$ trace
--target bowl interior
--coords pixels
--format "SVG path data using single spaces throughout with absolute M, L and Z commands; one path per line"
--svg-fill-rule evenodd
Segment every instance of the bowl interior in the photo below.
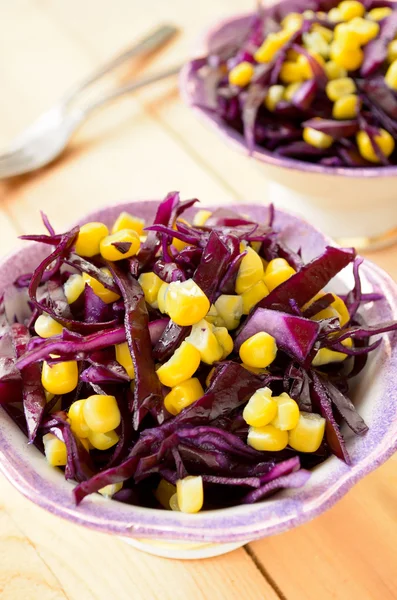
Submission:
M 231 542 L 258 538 L 285 530 L 312 518 L 330 506 L 348 490 L 356 481 L 386 460 L 397 447 L 397 398 L 394 391 L 397 368 L 397 334 L 385 335 L 383 344 L 372 356 L 364 373 L 354 385 L 353 398 L 370 430 L 364 437 L 357 437 L 344 430 L 353 464 L 350 468 L 333 456 L 315 469 L 307 485 L 303 489 L 285 491 L 262 503 L 190 515 L 131 506 L 114 501 L 109 501 L 97 494 L 88 497 L 76 508 L 72 495 L 73 483 L 65 481 L 62 471 L 49 467 L 44 458 L 36 448 L 28 445 L 26 439 L 11 419 L 2 410 L 0 422 L 0 468 L 15 486 L 34 502 L 60 516 L 99 530 L 129 537 L 150 537 L 191 541 Z M 369 305 L 363 316 L 373 323 L 397 319 L 397 287 L 387 275 L 366 260 L 361 268 L 364 292 L 383 292 L 384 300 Z M 276 211 L 275 226 L 283 230 L 284 240 L 295 250 L 301 249 L 305 261 L 317 256 L 330 241 L 306 222 L 282 211 Z M 32 270 L 48 251 L 45 247 L 29 244 L 22 250 L 4 259 L 0 267 L 0 294 L 10 287 L 16 277 Z M 151 221 L 158 203 L 147 201 L 109 207 L 88 215 L 83 221 L 99 220 L 111 225 L 122 209 Z M 259 221 L 267 219 L 268 207 L 256 205 L 244 205 L 238 208 Z M 334 281 L 333 290 L 342 293 L 352 286 L 351 273 L 346 270 Z

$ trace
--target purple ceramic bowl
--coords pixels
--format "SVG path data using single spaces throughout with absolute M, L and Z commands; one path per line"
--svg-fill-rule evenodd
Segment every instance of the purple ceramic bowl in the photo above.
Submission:
M 327 234 L 335 238 L 352 238 L 357 248 L 372 248 L 387 245 L 397 240 L 397 207 L 394 191 L 397 180 L 397 166 L 376 166 L 363 168 L 331 167 L 278 156 L 267 150 L 257 146 L 251 154 L 253 161 L 265 174 L 269 181 L 268 202 L 277 197 L 277 205 L 288 210 L 292 210 L 306 218 Z M 183 68 L 180 74 L 180 93 L 185 102 L 203 122 L 209 126 L 231 147 L 246 155 L 249 153 L 243 136 L 227 124 L 217 114 L 198 105 L 197 98 L 201 96 L 200 87 L 200 80 L 191 60 Z M 253 16 L 252 12 L 233 16 L 214 24 L 202 35 L 194 53 L 196 57 L 206 56 L 214 48 L 220 47 L 246 31 Z M 374 210 L 374 201 L 376 197 L 376 210 Z
M 129 538 L 150 538 L 154 540 L 179 540 L 189 544 L 220 542 L 228 549 L 239 545 L 243 542 L 282 532 L 313 518 L 332 506 L 361 478 L 383 463 L 397 449 L 397 397 L 395 393 L 395 382 L 397 371 L 397 334 L 385 335 L 383 343 L 370 359 L 367 368 L 354 387 L 353 394 L 356 405 L 369 426 L 369 431 L 364 437 L 355 437 L 344 431 L 353 464 L 350 468 L 334 456 L 315 468 L 307 485 L 302 489 L 283 491 L 262 503 L 200 513 L 193 515 L 136 507 L 108 500 L 97 494 L 88 497 L 76 508 L 72 495 L 73 483 L 66 481 L 60 470 L 49 467 L 45 459 L 35 447 L 31 446 L 12 420 L 2 411 L 0 422 L 0 468 L 6 476 L 26 497 L 47 510 L 66 519 L 104 532 Z M 386 298 L 367 307 L 364 316 L 373 323 L 397 318 L 397 287 L 387 274 L 366 260 L 361 268 L 364 292 L 382 292 Z M 284 230 L 284 239 L 295 249 L 302 248 L 304 261 L 319 254 L 330 241 L 308 223 L 281 211 L 276 211 L 275 225 Z M 0 294 L 20 275 L 33 269 L 46 253 L 46 248 L 29 243 L 25 248 L 4 259 L 0 266 Z M 110 207 L 88 215 L 83 221 L 99 220 L 111 225 L 122 209 L 151 221 L 158 203 L 146 201 Z M 241 205 L 237 207 L 258 220 L 265 220 L 269 208 L 256 205 Z M 333 290 L 342 293 L 352 286 L 351 274 L 346 271 L 333 284 Z M 205 555 L 213 555 L 221 551 L 211 551 Z

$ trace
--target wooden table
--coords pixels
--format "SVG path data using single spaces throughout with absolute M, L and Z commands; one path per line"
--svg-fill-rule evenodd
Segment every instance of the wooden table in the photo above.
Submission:
M 0 478 L 0 600 L 116 599 L 153 600 L 277 599 L 300 600 L 388 600 L 397 598 L 396 548 L 397 544 L 397 461 L 395 457 L 359 484 L 329 512 L 294 531 L 250 544 L 223 557 L 200 561 L 184 562 L 156 558 L 140 553 L 119 540 L 70 524 L 42 511 L 18 494 L 4 478 Z M 266 181 L 258 168 L 247 159 L 226 148 L 223 143 L 201 125 L 179 99 L 175 79 L 156 85 L 101 112 L 81 130 L 62 159 L 40 172 L 0 184 L 0 255 L 16 245 L 17 234 L 42 231 L 39 210 L 44 210 L 59 231 L 82 213 L 95 207 L 132 198 L 161 198 L 170 190 L 179 189 L 185 198 L 197 196 L 206 204 L 231 202 L 236 200 L 267 201 Z M 0 18 L 0 145 L 5 144 L 81 77 L 155 25 L 166 21 L 178 24 L 184 32 L 161 56 L 145 65 L 149 71 L 184 60 L 201 28 L 226 14 L 247 10 L 244 0 L 203 0 L 193 3 L 182 0 L 115 0 L 111 3 L 104 0 L 2 0 Z M 397 278 L 394 249 L 372 254 L 371 258 Z

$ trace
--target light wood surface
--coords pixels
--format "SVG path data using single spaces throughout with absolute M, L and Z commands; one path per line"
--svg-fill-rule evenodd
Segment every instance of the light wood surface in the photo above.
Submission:
M 116 599 L 153 600 L 273 599 L 304 600 L 389 600 L 397 598 L 396 550 L 397 542 L 397 458 L 393 459 L 361 482 L 329 512 L 292 532 L 257 542 L 222 557 L 202 561 L 184 562 L 156 558 L 137 552 L 122 541 L 64 522 L 29 503 L 0 476 L 0 600 Z M 99 113 L 80 131 L 61 160 L 35 174 L 0 183 L 0 255 L 15 247 L 17 234 L 42 230 L 38 210 L 45 210 L 58 230 L 64 228 L 80 214 L 93 208 L 131 198 L 159 198 L 175 188 L 185 197 L 198 196 L 204 204 L 268 200 L 266 181 L 259 168 L 227 148 L 181 104 L 174 79 L 149 88 Z M 148 71 L 181 61 L 188 55 L 201 29 L 224 15 L 246 10 L 255 3 L 241 0 L 203 0 L 193 3 L 182 0 L 113 0 L 0 0 L 0 146 L 6 143 L 84 75 L 160 22 L 175 22 L 183 31 L 177 40 L 147 66 Z M 396 250 L 385 250 L 370 257 L 397 278 Z

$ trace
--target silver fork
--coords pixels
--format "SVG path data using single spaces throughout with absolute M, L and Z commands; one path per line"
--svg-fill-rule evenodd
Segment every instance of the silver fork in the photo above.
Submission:
M 133 91 L 160 80 L 178 73 L 182 65 L 175 66 L 161 72 L 150 75 L 104 93 L 94 100 L 80 104 L 84 96 L 84 92 L 90 91 L 93 85 L 122 64 L 134 57 L 142 57 L 147 56 L 161 47 L 177 33 L 177 28 L 169 25 L 163 25 L 158 28 L 132 47 L 109 62 L 74 88 L 56 105 L 39 117 L 30 127 L 17 137 L 6 152 L 0 155 L 0 179 L 19 175 L 33 171 L 51 162 L 63 152 L 74 132 L 92 112 L 107 103 Z

